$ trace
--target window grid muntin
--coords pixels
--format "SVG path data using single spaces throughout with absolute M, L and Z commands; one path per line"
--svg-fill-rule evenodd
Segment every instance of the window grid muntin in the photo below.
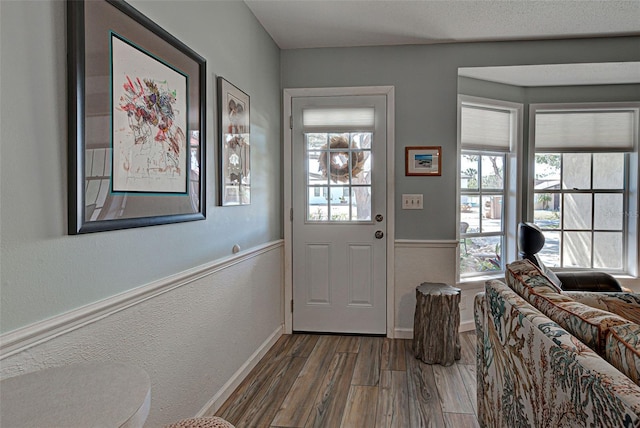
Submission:
M 372 146 L 374 135 L 372 131 L 364 131 L 353 130 L 349 131 L 304 132 L 304 139 L 305 173 L 306 187 L 305 222 L 317 224 L 327 223 L 336 224 L 344 223 L 349 224 L 373 224 L 373 218 L 359 220 L 354 217 L 353 208 L 356 198 L 354 190 L 359 188 L 364 189 L 368 188 L 370 197 L 369 205 L 370 211 L 373 206 L 374 192 L 373 182 L 369 176 L 369 183 L 354 183 L 352 173 L 352 154 L 359 152 L 365 153 L 370 164 L 370 171 L 373 170 Z M 309 153 L 319 153 L 318 160 L 324 153 L 327 157 L 327 161 L 330 163 L 331 153 L 347 152 L 349 156 L 347 160 L 348 170 L 348 182 L 333 181 L 329 172 L 326 178 L 321 177 L 318 181 L 322 180 L 322 184 L 310 184 Z M 332 219 L 332 207 L 338 206 L 332 200 L 332 190 L 339 188 L 348 188 L 349 200 L 347 204 L 348 210 L 348 219 Z M 312 188 L 315 195 L 315 188 L 320 188 L 321 195 L 323 188 L 327 190 L 327 197 L 326 210 L 327 218 L 312 218 L 309 197 Z M 330 141 L 333 136 L 348 136 L 349 148 L 330 148 Z M 311 135 L 315 136 L 324 135 L 324 148 L 318 147 L 310 148 L 309 139 Z M 356 147 L 350 147 L 355 141 L 355 137 L 360 135 L 369 136 L 369 147 L 361 148 L 360 144 Z
M 541 191 L 533 190 L 534 205 L 537 199 L 537 195 L 547 193 L 560 196 L 560 221 L 557 229 L 542 226 L 534 220 L 543 232 L 559 232 L 559 266 L 553 266 L 562 269 L 593 269 L 595 262 L 595 233 L 619 233 L 622 237 L 622 243 L 623 263 L 620 269 L 610 268 L 612 269 L 600 268 L 612 272 L 624 272 L 627 267 L 625 262 L 626 258 L 627 238 L 627 223 L 624 218 L 624 214 L 627 210 L 628 204 L 628 176 L 629 154 L 625 152 L 623 160 L 623 189 L 593 189 L 594 177 L 594 156 L 603 152 L 577 152 L 573 151 L 563 152 L 536 151 L 535 154 L 560 155 L 560 170 L 559 189 L 545 189 Z M 621 229 L 596 229 L 595 224 L 595 194 L 620 194 L 622 198 L 621 216 L 623 216 Z M 564 188 L 564 155 L 571 153 L 588 153 L 590 157 L 589 189 Z M 591 194 L 591 229 L 565 228 L 565 198 L 567 194 Z M 566 257 L 564 249 L 565 233 L 571 233 L 588 232 L 590 237 L 589 266 L 585 267 L 569 267 L 565 266 Z M 535 168 L 537 161 L 534 165 L 533 175 L 537 174 Z
M 469 272 L 459 274 L 463 278 L 481 275 L 491 272 L 497 273 L 504 271 L 505 255 L 505 225 L 504 218 L 505 212 L 506 190 L 505 179 L 508 175 L 508 171 L 507 154 L 503 152 L 493 152 L 481 150 L 467 150 L 463 149 L 461 153 L 461 157 L 468 156 L 476 156 L 477 176 L 477 188 L 463 188 L 459 181 L 460 197 L 473 197 L 479 199 L 479 216 L 478 231 L 460 233 L 460 240 L 487 237 L 500 237 L 500 252 L 496 254 L 499 259 L 500 268 L 494 270 Z M 497 196 L 501 197 L 500 218 L 500 231 L 482 232 L 484 219 L 482 202 L 484 197 L 489 197 L 492 196 Z M 502 182 L 503 189 L 488 188 L 486 190 L 483 182 L 483 161 L 483 157 L 500 157 L 502 160 L 503 173 Z

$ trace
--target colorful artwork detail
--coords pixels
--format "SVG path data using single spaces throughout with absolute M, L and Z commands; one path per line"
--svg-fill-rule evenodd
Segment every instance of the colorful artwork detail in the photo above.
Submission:
M 187 98 L 186 94 L 187 82 L 186 76 L 125 41 L 112 33 L 112 118 L 113 134 L 112 191 L 117 192 L 144 192 L 187 193 L 188 166 L 187 133 Z
M 245 103 L 236 98 L 231 94 L 227 94 L 228 98 L 227 110 L 229 122 L 226 132 L 230 134 L 241 134 L 248 133 L 248 127 Z

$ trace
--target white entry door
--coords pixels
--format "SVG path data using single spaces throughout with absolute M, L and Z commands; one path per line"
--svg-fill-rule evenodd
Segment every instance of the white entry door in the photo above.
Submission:
M 382 95 L 292 98 L 292 148 L 293 264 L 293 331 L 386 334 L 386 131 L 386 97 Z

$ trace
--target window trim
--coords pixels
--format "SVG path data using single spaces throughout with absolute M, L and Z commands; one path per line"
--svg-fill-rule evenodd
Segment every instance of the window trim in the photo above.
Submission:
M 508 110 L 512 112 L 512 143 L 509 152 L 501 152 L 506 155 L 504 168 L 505 172 L 503 206 L 503 240 L 504 244 L 503 253 L 504 257 L 503 266 L 516 260 L 518 252 L 517 245 L 517 225 L 522 220 L 523 204 L 523 164 L 524 104 L 494 99 L 459 94 L 457 105 L 457 166 L 456 203 L 458 207 L 456 211 L 456 224 L 460 223 L 460 210 L 461 192 L 460 183 L 461 157 L 463 149 L 461 141 L 461 121 L 463 104 L 479 107 L 485 107 L 493 109 Z M 456 269 L 456 277 L 458 282 L 472 282 L 490 276 L 496 277 L 503 276 L 504 270 L 496 271 L 461 277 L 460 272 L 460 231 L 457 227 L 456 236 L 458 242 L 456 252 L 457 256 Z M 463 150 L 476 151 L 484 148 L 468 146 Z M 499 153 L 494 148 L 486 147 L 487 152 Z

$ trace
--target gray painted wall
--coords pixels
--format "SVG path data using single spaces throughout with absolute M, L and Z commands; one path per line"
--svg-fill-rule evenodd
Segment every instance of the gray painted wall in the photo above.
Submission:
M 203 221 L 69 237 L 66 230 L 67 178 L 65 3 L 60 1 L 0 2 L 0 232 L 0 281 L 1 291 L 0 332 L 7 332 L 229 255 L 234 244 L 247 248 L 282 237 L 281 190 L 280 89 L 298 87 L 392 85 L 396 86 L 396 207 L 403 193 L 425 193 L 424 211 L 396 211 L 396 237 L 408 239 L 455 239 L 457 67 L 576 62 L 640 61 L 640 38 L 459 44 L 280 51 L 243 3 L 235 1 L 189 1 L 173 2 L 132 0 L 134 6 L 207 59 L 207 219 Z M 251 95 L 253 200 L 251 206 L 223 208 L 216 206 L 217 167 L 214 156 L 217 139 L 215 125 L 215 75 L 222 75 Z M 443 145 L 443 173 L 442 177 L 404 177 L 404 147 L 411 145 Z
M 280 113 L 281 109 L 279 50 L 243 2 L 203 1 L 166 2 L 134 0 L 131 4 L 205 58 L 207 62 L 207 179 L 207 220 L 77 236 L 67 236 L 66 22 L 64 1 L 0 2 L 0 49 L 2 53 L 0 68 L 0 160 L 1 294 L 0 330 L 7 332 L 229 255 L 235 243 L 244 249 L 282 238 Z M 216 190 L 218 169 L 216 162 L 215 75 L 222 75 L 251 96 L 252 205 L 243 207 L 218 207 Z
M 474 43 L 410 46 L 293 50 L 283 50 L 281 57 L 283 88 L 382 85 L 395 85 L 396 119 L 395 153 L 396 217 L 396 239 L 455 239 L 456 231 L 457 142 L 456 133 L 458 81 L 457 67 L 624 61 L 638 61 L 640 57 L 640 37 L 620 38 L 546 41 Z M 405 177 L 404 172 L 404 147 L 415 145 L 441 145 L 443 150 L 443 172 L 441 177 Z M 402 211 L 400 202 L 402 193 L 424 193 L 424 210 Z

